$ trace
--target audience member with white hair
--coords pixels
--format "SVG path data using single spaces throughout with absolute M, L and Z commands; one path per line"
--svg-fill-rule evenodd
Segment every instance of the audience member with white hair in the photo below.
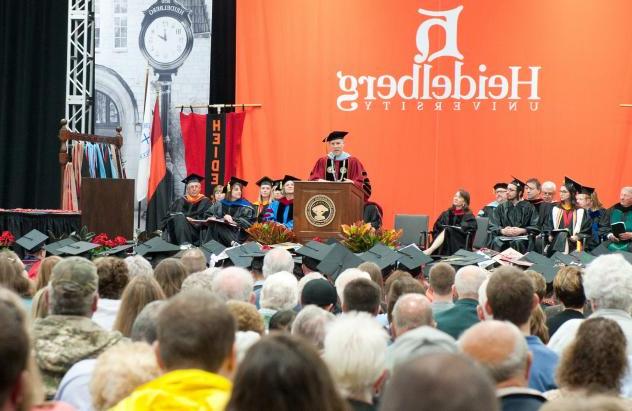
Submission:
M 424 295 L 412 293 L 402 295 L 395 304 L 392 315 L 393 320 L 391 324 L 391 334 L 394 340 L 408 331 L 423 326 L 435 327 L 436 324 L 433 318 L 432 304 Z
M 458 270 L 455 276 L 455 292 L 458 298 L 454 303 L 453 307 L 435 315 L 438 329 L 443 331 L 450 335 L 455 339 L 459 337 L 461 333 L 479 321 L 477 313 L 478 297 L 478 290 L 487 277 L 487 271 L 477 266 L 465 266 Z
M 188 273 L 190 274 L 202 271 L 207 268 L 207 260 L 205 255 L 203 251 L 199 248 L 193 248 L 185 251 L 182 255 L 180 259 L 182 263 L 185 267 Z
M 129 256 L 124 259 L 128 269 L 128 274 L 130 279 L 140 275 L 146 275 L 153 276 L 153 269 L 151 263 L 146 259 L 142 256 L 138 255 Z
M 256 308 L 261 308 L 260 299 L 263 285 L 268 277 L 273 274 L 280 272 L 286 272 L 293 273 L 294 265 L 294 261 L 292 255 L 286 250 L 282 248 L 275 248 L 267 252 L 263 260 L 262 272 L 263 280 L 262 282 L 259 278 L 254 284 L 255 302 Z
M 555 183 L 551 181 L 545 181 L 544 183 L 543 181 L 541 188 L 541 192 L 542 200 L 547 203 L 552 203 L 555 201 L 557 188 Z
M 479 323 L 466 330 L 458 340 L 458 346 L 462 352 L 477 362 L 485 369 L 496 384 L 497 395 L 501 402 L 503 410 L 538 410 L 546 400 L 542 393 L 536 390 L 528 388 L 529 374 L 532 362 L 532 357 L 525 339 L 519 328 L 510 322 L 490 320 Z
M 192 289 L 201 289 L 213 292 L 212 285 L 215 275 L 222 269 L 214 267 L 212 268 L 208 268 L 202 271 L 191 274 L 182 282 L 181 291 L 184 291 Z
M 323 349 L 326 332 L 326 328 L 329 323 L 335 319 L 335 316 L 331 313 L 315 305 L 307 305 L 299 312 L 292 325 L 291 333 L 302 337 L 314 345 L 315 348 L 320 351 Z
M 370 280 L 372 279 L 369 274 L 356 268 L 350 268 L 343 271 L 336 279 L 334 283 L 339 300 L 341 305 L 344 303 L 343 299 L 343 295 L 344 289 L 348 283 L 358 278 L 364 278 Z
M 233 266 L 224 269 L 218 272 L 215 276 L 212 283 L 212 291 L 226 301 L 233 300 L 255 303 L 255 297 L 253 290 L 254 281 L 250 272 L 243 268 Z
M 583 284 L 585 295 L 592 305 L 593 313 L 589 318 L 603 317 L 614 320 L 622 329 L 628 342 L 627 347 L 628 356 L 632 356 L 632 317 L 629 312 L 632 307 L 632 266 L 620 254 L 613 254 L 599 256 L 589 264 L 584 273 Z M 572 342 L 583 319 L 574 319 L 566 322 L 558 329 L 549 342 L 548 347 L 559 354 Z
M 367 313 L 352 312 L 343 314 L 337 318 L 329 325 L 324 344 L 323 358 L 331 370 L 334 380 L 342 395 L 354 409 L 362 405 L 373 405 L 373 393 L 379 392 L 385 376 L 385 359 L 388 337 L 387 333 L 373 317 Z
M 260 301 L 261 307 L 259 311 L 264 318 L 266 331 L 268 329 L 270 318 L 278 311 L 293 309 L 298 303 L 298 282 L 295 276 L 289 272 L 281 271 L 267 277 L 261 292 L 261 299 Z

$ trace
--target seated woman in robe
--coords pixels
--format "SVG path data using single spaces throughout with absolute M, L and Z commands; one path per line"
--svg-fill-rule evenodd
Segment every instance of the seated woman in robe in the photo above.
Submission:
M 181 181 L 185 184 L 185 195 L 175 200 L 169 209 L 169 211 L 162 221 L 160 226 L 169 236 L 168 240 L 176 244 L 182 244 L 186 243 L 190 244 L 199 245 L 199 228 L 190 221 L 194 219 L 201 219 L 211 204 L 210 199 L 201 193 L 201 183 L 204 178 L 196 174 L 191 174 Z
M 560 186 L 559 193 L 559 203 L 552 207 L 552 214 L 543 227 L 543 231 L 548 233 L 549 244 L 546 250 L 546 254 L 550 256 L 557 251 L 565 253 L 571 252 L 578 248 L 578 241 L 585 242 L 592 237 L 592 223 L 585 209 L 578 207 L 576 203 L 576 193 L 581 192 L 582 186 L 566 176 L 564 183 Z
M 291 230 L 293 229 L 293 212 L 294 190 L 294 181 L 300 181 L 300 179 L 289 175 L 285 175 L 282 181 L 283 186 L 283 197 L 272 202 L 268 210 L 268 214 L 265 219 L 267 221 L 274 221 L 283 225 L 287 228 Z
M 465 242 L 469 238 L 470 244 L 473 240 L 474 234 L 477 229 L 477 222 L 475 217 L 469 208 L 470 200 L 470 194 L 466 191 L 460 188 L 455 194 L 452 201 L 452 206 L 441 214 L 435 223 L 433 229 L 433 236 L 434 240 L 432 244 L 428 249 L 423 252 L 429 255 L 433 254 L 442 255 L 451 255 L 460 249 L 467 249 L 470 245 Z
M 597 193 L 594 188 L 582 186 L 581 190 L 576 195 L 577 206 L 586 210 L 591 222 L 591 238 L 585 249 L 590 250 L 596 247 L 601 241 L 599 233 L 599 222 L 606 211 L 599 199 Z
M 204 233 L 204 242 L 215 240 L 226 246 L 230 246 L 234 242 L 241 243 L 247 239 L 247 233 L 244 231 L 251 226 L 255 221 L 255 211 L 250 202 L 242 198 L 242 191 L 248 182 L 235 177 L 231 177 L 230 181 L 226 184 L 225 189 L 226 197 L 211 206 L 206 213 L 207 221 L 208 226 Z
M 256 182 L 259 187 L 259 192 L 257 200 L 253 202 L 253 206 L 255 210 L 255 215 L 257 222 L 264 221 L 270 204 L 273 200 L 272 195 L 273 180 L 270 178 L 265 176 Z
M 213 195 L 211 198 L 212 205 L 224 199 L 225 197 L 225 193 L 224 191 L 225 187 L 220 184 L 217 184 L 213 189 Z

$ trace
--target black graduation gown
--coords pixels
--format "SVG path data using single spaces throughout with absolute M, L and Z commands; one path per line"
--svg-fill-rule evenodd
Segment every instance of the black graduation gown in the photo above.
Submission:
M 517 251 L 523 253 L 533 249 L 533 243 L 532 234 L 539 234 L 539 216 L 534 206 L 527 201 L 520 201 L 514 205 L 510 200 L 498 205 L 489 221 L 490 247 L 495 250 L 501 251 L 511 247 Z M 500 230 L 507 227 L 517 227 L 526 229 L 529 236 L 528 240 L 509 240 L 505 241 L 501 239 L 502 235 Z
M 534 200 L 526 200 L 534 206 L 538 215 L 538 220 L 539 218 L 538 224 L 540 231 L 544 231 L 544 226 L 550 223 L 551 213 L 552 208 L 558 204 L 554 203 L 549 203 L 545 202 L 541 199 Z
M 442 255 L 451 255 L 460 249 L 467 249 L 466 239 L 469 232 L 470 236 L 470 242 L 473 241 L 474 234 L 477 229 L 477 222 L 475 217 L 470 210 L 461 215 L 455 215 L 453 207 L 441 213 L 433 227 L 433 237 L 436 238 L 441 232 L 445 230 L 444 239 L 443 243 L 435 254 Z
M 202 237 L 205 243 L 212 240 L 217 241 L 226 246 L 231 246 L 232 242 L 242 243 L 246 240 L 248 235 L 244 230 L 248 228 L 256 221 L 255 210 L 249 202 L 245 201 L 230 202 L 223 200 L 212 205 L 208 210 L 205 217 L 214 217 L 220 219 L 226 215 L 230 215 L 238 226 L 233 226 L 228 224 L 217 222 L 209 222 L 207 229 L 203 232 Z
M 189 243 L 190 244 L 199 245 L 199 228 L 188 222 L 186 218 L 202 219 L 211 204 L 210 199 L 204 196 L 200 201 L 193 203 L 188 202 L 185 197 L 180 197 L 172 203 L 168 213 L 161 222 L 160 227 L 167 233 L 169 237 L 168 241 L 177 244 Z
M 573 217 L 569 225 L 565 224 L 563 219 L 560 214 L 562 209 L 557 205 L 551 207 L 551 212 L 544 224 L 543 229 L 544 232 L 550 232 L 554 239 L 549 246 L 547 253 L 549 256 L 553 254 L 557 251 L 564 252 L 568 244 L 568 252 L 574 251 L 575 243 L 570 242 L 569 238 L 575 230 L 576 223 L 576 219 L 582 218 L 576 234 L 582 237 L 582 242 L 591 241 L 592 233 L 592 223 L 589 215 L 587 211 L 583 209 L 575 209 Z M 551 232 L 556 229 L 569 229 L 571 232 Z

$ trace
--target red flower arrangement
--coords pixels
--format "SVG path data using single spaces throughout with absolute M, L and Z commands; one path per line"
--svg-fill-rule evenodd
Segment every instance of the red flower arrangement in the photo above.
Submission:
M 4 248 L 9 247 L 13 245 L 15 241 L 15 237 L 13 235 L 10 231 L 3 231 L 1 235 L 0 236 L 0 247 Z
M 95 244 L 99 244 L 101 247 L 94 249 L 94 254 L 99 253 L 108 249 L 114 248 L 121 245 L 127 244 L 127 239 L 122 236 L 117 236 L 112 239 L 110 239 L 106 233 L 100 233 L 93 238 L 91 242 Z

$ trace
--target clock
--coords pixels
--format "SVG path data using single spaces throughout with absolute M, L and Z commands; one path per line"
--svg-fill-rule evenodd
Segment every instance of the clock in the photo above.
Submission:
M 193 32 L 191 26 L 190 11 L 174 0 L 159 0 L 143 12 L 145 16 L 141 24 L 141 29 L 139 37 L 139 45 L 142 53 L 156 72 L 167 73 L 175 73 L 184 62 L 192 50 L 193 42 Z

